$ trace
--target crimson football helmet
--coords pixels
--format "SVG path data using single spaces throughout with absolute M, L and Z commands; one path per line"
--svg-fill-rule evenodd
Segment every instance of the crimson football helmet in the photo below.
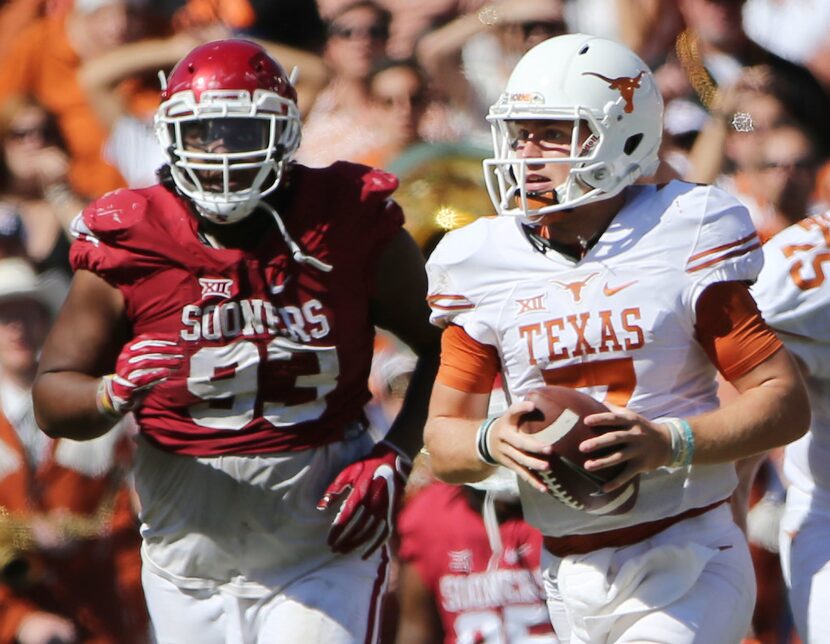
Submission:
M 212 222 L 225 224 L 237 222 L 251 213 L 261 198 L 276 189 L 283 175 L 284 167 L 298 148 L 301 134 L 296 91 L 282 67 L 257 44 L 243 40 L 231 39 L 207 43 L 194 49 L 175 66 L 167 79 L 162 76 L 162 102 L 155 115 L 156 135 L 169 162 L 173 181 L 181 192 L 194 201 L 200 214 Z
M 485 178 L 491 199 L 499 214 L 516 215 L 531 223 L 546 214 L 613 197 L 641 176 L 649 176 L 656 172 L 662 132 L 663 102 L 651 71 L 643 61 L 626 47 L 612 40 L 580 34 L 568 34 L 543 41 L 528 51 L 516 65 L 499 100 L 490 108 L 488 116 L 493 139 L 494 157 L 484 161 Z M 555 120 L 573 123 L 569 155 L 553 158 L 519 158 L 510 125 L 522 120 Z M 556 203 L 538 207 L 529 201 L 525 178 L 529 175 L 528 166 L 552 163 L 570 164 L 568 178 L 555 189 Z M 581 124 L 591 130 L 586 140 L 580 143 L 579 134 Z

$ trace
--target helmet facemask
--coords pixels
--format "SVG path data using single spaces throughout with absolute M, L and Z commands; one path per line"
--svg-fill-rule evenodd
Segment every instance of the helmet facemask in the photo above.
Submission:
M 197 102 L 192 91 L 178 92 L 161 105 L 156 116 L 156 134 L 169 159 L 172 177 L 178 189 L 195 203 L 201 215 L 214 223 L 225 224 L 235 223 L 252 213 L 261 198 L 274 191 L 281 181 L 285 166 L 299 146 L 300 128 L 299 112 L 295 103 L 269 90 L 255 89 L 252 96 L 247 90 L 203 90 Z

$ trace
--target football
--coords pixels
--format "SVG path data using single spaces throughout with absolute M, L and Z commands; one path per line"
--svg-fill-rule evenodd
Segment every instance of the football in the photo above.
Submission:
M 553 445 L 554 449 L 549 456 L 549 469 L 539 473 L 551 496 L 573 509 L 599 515 L 613 515 L 622 514 L 630 510 L 636 502 L 639 486 L 639 475 L 623 487 L 608 493 L 601 492 L 601 486 L 619 474 L 624 464 L 589 472 L 583 468 L 585 461 L 603 455 L 603 450 L 588 454 L 579 451 L 578 447 L 581 442 L 610 430 L 608 427 L 591 427 L 584 424 L 583 418 L 589 415 L 608 411 L 605 405 L 586 394 L 571 388 L 559 386 L 545 386 L 530 393 L 526 398 L 534 403 L 537 409 L 522 415 L 518 429 L 533 436 L 541 442 Z

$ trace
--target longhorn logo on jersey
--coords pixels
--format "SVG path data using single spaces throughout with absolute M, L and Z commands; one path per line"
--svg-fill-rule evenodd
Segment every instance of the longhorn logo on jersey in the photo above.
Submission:
M 636 77 L 627 77 L 609 78 L 596 72 L 584 72 L 583 76 L 593 76 L 601 79 L 609 84 L 609 88 L 620 92 L 621 95 L 625 102 L 624 112 L 629 113 L 633 112 L 634 107 L 633 100 L 635 90 L 640 88 L 640 82 L 646 71 L 641 71 Z
M 551 280 L 553 284 L 554 284 L 565 290 L 569 290 L 575 303 L 580 303 L 582 300 L 582 292 L 585 286 L 594 278 L 599 274 L 597 273 L 592 273 L 582 280 L 568 282 L 564 282 L 556 280 Z

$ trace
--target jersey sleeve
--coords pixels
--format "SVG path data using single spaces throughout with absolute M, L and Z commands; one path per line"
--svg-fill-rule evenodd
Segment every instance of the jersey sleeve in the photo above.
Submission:
M 478 343 L 494 346 L 498 346 L 497 338 L 482 310 L 484 302 L 488 294 L 487 277 L 491 273 L 483 259 L 485 244 L 488 237 L 487 219 L 480 219 L 467 226 L 449 233 L 439 242 L 426 264 L 428 280 L 428 301 L 431 311 L 430 321 L 443 329 L 452 324 L 463 328 L 467 335 Z
M 750 371 L 771 356 L 781 348 L 781 342 L 764 321 L 744 282 L 729 281 L 709 285 L 698 300 L 696 334 L 698 339 L 711 361 L 727 380 L 732 381 Z
M 761 251 L 761 243 L 747 209 L 735 198 L 719 188 L 709 186 L 694 188 L 679 205 L 680 216 L 687 219 L 688 225 L 683 228 L 691 236 L 691 243 L 685 262 L 684 269 L 689 281 L 688 304 L 693 311 L 698 298 L 708 286 L 719 282 L 738 281 L 753 283 L 757 278 L 763 264 L 763 255 Z
M 765 263 L 752 292 L 768 324 L 777 331 L 784 344 L 804 362 L 811 374 L 820 377 L 830 377 L 830 284 L 825 278 L 825 271 L 830 269 L 830 215 L 826 214 L 805 219 L 775 236 L 764 247 Z
M 438 382 L 463 392 L 489 394 L 493 389 L 493 385 L 500 370 L 500 359 L 494 347 L 476 342 L 458 325 L 450 325 L 443 332 L 442 339 L 440 367 L 436 378 Z

